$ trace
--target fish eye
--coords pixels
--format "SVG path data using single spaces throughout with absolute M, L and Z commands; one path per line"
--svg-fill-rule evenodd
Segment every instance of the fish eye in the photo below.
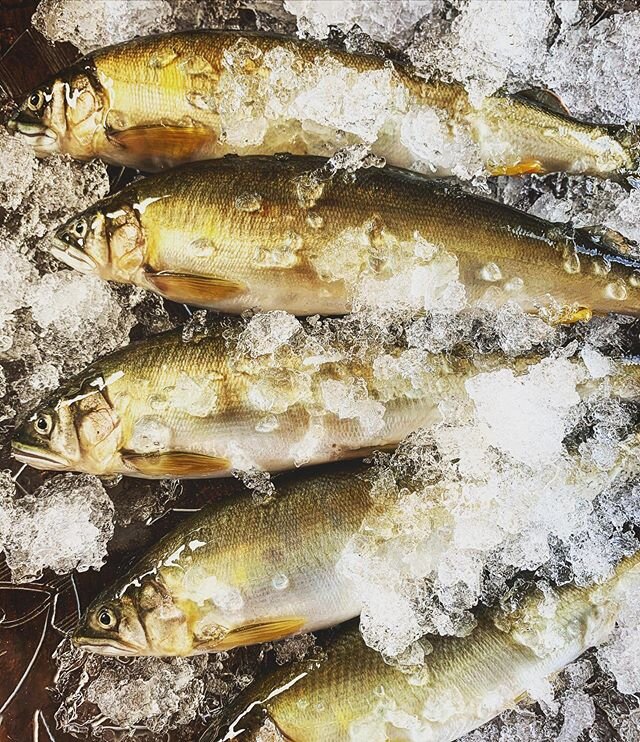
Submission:
M 87 226 L 85 220 L 80 220 L 74 225 L 73 230 L 75 234 L 79 237 L 84 237 L 87 231 Z
M 113 628 L 116 623 L 116 617 L 112 609 L 104 605 L 99 611 L 97 615 L 97 619 L 100 625 L 105 628 Z
M 39 111 L 44 101 L 44 92 L 41 90 L 35 92 L 29 97 L 27 101 L 27 105 L 31 110 L 35 111 Z
M 48 435 L 51 431 L 53 426 L 53 421 L 51 415 L 45 414 L 41 414 L 35 419 L 33 424 L 35 429 L 39 434 L 44 436 Z

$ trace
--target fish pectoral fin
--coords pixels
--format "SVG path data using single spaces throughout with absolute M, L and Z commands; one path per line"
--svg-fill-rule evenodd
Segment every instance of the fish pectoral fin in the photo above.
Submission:
M 242 626 L 231 629 L 220 639 L 211 642 L 210 650 L 225 651 L 237 647 L 250 645 L 279 640 L 299 632 L 307 621 L 301 617 L 285 617 Z M 203 642 L 199 648 L 205 649 L 207 643 Z
M 550 90 L 538 87 L 516 92 L 514 97 L 522 99 L 526 101 L 534 103 L 545 108 L 550 111 L 564 115 L 570 116 L 571 114 L 569 110 L 562 100 L 557 94 Z
M 532 158 L 528 158 L 508 165 L 489 165 L 489 171 L 492 176 L 504 175 L 541 174 L 546 172 L 540 160 Z
M 205 126 L 158 126 L 145 126 L 133 127 L 121 130 L 108 129 L 106 135 L 109 140 L 122 148 L 145 158 L 162 160 L 183 161 L 195 159 L 206 145 L 210 145 L 215 140 L 215 133 Z
M 224 458 L 189 452 L 174 451 L 170 452 L 149 454 L 123 453 L 122 457 L 125 464 L 144 476 L 157 478 L 168 477 L 205 477 L 213 474 L 231 469 L 231 463 Z
M 244 292 L 246 288 L 243 284 L 222 278 L 201 276 L 183 273 L 159 272 L 145 271 L 145 278 L 157 291 L 171 300 L 187 303 L 210 303 L 216 300 L 227 299 L 238 295 Z

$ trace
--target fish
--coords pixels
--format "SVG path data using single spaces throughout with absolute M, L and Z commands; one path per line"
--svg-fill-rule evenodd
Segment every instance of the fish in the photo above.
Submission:
M 253 358 L 241 347 L 242 320 L 215 319 L 208 334 L 197 333 L 185 343 L 180 331 L 171 331 L 136 342 L 101 358 L 50 395 L 17 427 L 12 443 L 13 457 L 38 469 L 87 472 L 99 475 L 123 474 L 146 478 L 193 478 L 227 476 L 236 470 L 279 471 L 305 465 L 366 456 L 376 449 L 391 448 L 411 432 L 440 420 L 439 400 L 462 390 L 465 374 L 475 373 L 472 361 L 437 356 L 411 381 L 375 374 L 375 360 L 332 356 L 315 346 L 295 350 L 273 362 L 269 354 Z M 340 396 L 354 400 L 350 408 L 339 407 Z M 401 351 L 392 350 L 390 360 Z
M 432 650 L 426 654 L 422 682 L 411 682 L 407 675 L 385 661 L 379 653 L 364 644 L 355 622 L 344 624 L 330 640 L 321 654 L 276 669 L 251 684 L 228 709 L 222 720 L 214 721 L 200 742 L 239 740 L 280 739 L 292 742 L 341 742 L 356 739 L 385 740 L 428 740 L 432 742 L 450 742 L 473 730 L 521 700 L 546 677 L 559 671 L 589 648 L 607 640 L 629 593 L 637 594 L 640 577 L 640 552 L 623 560 L 608 581 L 586 588 L 570 584 L 556 589 L 550 602 L 538 589 L 528 594 L 512 614 L 496 609 L 479 613 L 477 627 L 465 637 L 428 637 Z
M 48 80 L 27 95 L 7 127 L 26 140 L 39 158 L 60 152 L 84 161 L 97 157 L 104 161 L 149 171 L 228 154 L 273 154 L 287 150 L 295 154 L 327 155 L 344 146 L 363 143 L 394 166 L 408 167 L 422 159 L 436 175 L 457 174 L 461 167 L 474 172 L 476 159 L 489 175 L 560 172 L 622 178 L 638 171 L 638 134 L 628 127 L 583 122 L 571 117 L 552 91 L 530 90 L 514 95 L 498 93 L 474 104 L 461 84 L 423 78 L 411 65 L 372 55 L 350 53 L 317 42 L 234 30 L 180 32 L 142 37 L 92 52 Z
M 332 170 L 326 159 L 303 156 L 276 157 L 246 156 L 192 164 L 136 182 L 69 220 L 55 232 L 51 252 L 66 264 L 85 273 L 151 290 L 171 300 L 237 314 L 250 309 L 284 310 L 297 315 L 342 315 L 358 307 L 407 307 L 414 310 L 442 310 L 448 292 L 463 295 L 455 306 L 499 306 L 510 301 L 553 322 L 573 322 L 609 312 L 637 314 L 640 307 L 640 248 L 615 231 L 549 222 L 486 198 L 469 194 L 454 185 L 397 168 L 362 168 L 347 178 Z
M 333 465 L 282 474 L 275 479 L 276 493 L 268 502 L 257 504 L 236 480 L 222 480 L 209 487 L 212 501 L 160 540 L 128 572 L 99 595 L 88 608 L 73 635 L 74 645 L 91 652 L 114 655 L 182 656 L 235 648 L 332 626 L 358 615 L 362 606 L 353 583 L 338 570 L 339 559 L 350 538 L 357 532 L 366 516 L 382 505 L 371 497 L 370 467 L 360 462 L 340 462 Z

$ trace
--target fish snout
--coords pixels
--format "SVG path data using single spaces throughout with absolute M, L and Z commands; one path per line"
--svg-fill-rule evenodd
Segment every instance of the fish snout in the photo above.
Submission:
M 6 127 L 11 135 L 23 137 L 34 150 L 37 156 L 44 156 L 54 153 L 58 151 L 58 137 L 55 131 L 44 124 L 40 120 L 21 110 L 6 122 Z
M 66 226 L 56 231 L 50 238 L 49 251 L 54 257 L 73 269 L 85 274 L 95 273 L 98 269 L 98 264 L 87 252 L 76 245 L 72 244 L 66 234 Z

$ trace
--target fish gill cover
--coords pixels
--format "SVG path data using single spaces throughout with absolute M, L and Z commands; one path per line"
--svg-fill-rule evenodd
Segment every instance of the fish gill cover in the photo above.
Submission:
M 394 453 L 374 456 L 374 493 L 393 505 L 353 537 L 340 562 L 364 603 L 360 630 L 367 644 L 418 682 L 429 650 L 425 634 L 466 635 L 473 629 L 478 602 L 511 608 L 529 576 L 554 606 L 552 585 L 604 581 L 621 557 L 638 549 L 632 526 L 640 526 L 640 486 L 634 482 L 637 380 L 630 377 L 622 356 L 637 352 L 637 325 L 628 317 L 611 315 L 573 326 L 552 325 L 508 302 L 496 309 L 489 290 L 484 304 L 467 311 L 457 277 L 445 260 L 419 316 L 398 304 L 403 292 L 394 281 L 373 287 L 382 300 L 371 308 L 366 285 L 354 285 L 357 311 L 342 320 L 298 319 L 279 311 L 248 316 L 236 347 L 244 362 L 264 364 L 251 392 L 265 432 L 276 429 L 280 413 L 307 395 L 318 359 L 367 361 L 373 368 L 372 386 L 351 378 L 322 383 L 324 409 L 372 431 L 379 427 L 391 389 L 411 395 L 439 353 L 473 357 L 477 373 L 439 400 L 437 425 L 409 436 Z M 10 574 L 2 568 L 1 649 L 20 654 L 10 632 L 34 627 L 45 609 L 24 609 L 23 586 L 46 570 L 47 597 L 61 590 L 56 575 L 78 570 L 80 582 L 106 561 L 108 545 L 124 565 L 137 535 L 159 526 L 155 519 L 179 506 L 177 483 L 130 483 L 72 474 L 42 476 L 23 470 L 8 455 L 13 427 L 39 400 L 99 356 L 138 338 L 183 325 L 185 337 L 207 330 L 208 315 L 171 304 L 139 288 L 107 284 L 96 277 L 62 269 L 46 249 L 48 232 L 108 193 L 122 175 L 97 161 L 82 164 L 64 156 L 38 161 L 24 143 L 0 130 L 0 414 L 3 474 L 0 478 L 0 542 Z M 342 0 L 226 0 L 217 4 L 199 0 L 41 0 L 32 24 L 52 41 L 68 41 L 84 52 L 140 35 L 186 28 L 235 27 L 337 40 L 349 50 L 407 56 L 422 74 L 462 82 L 475 103 L 501 89 L 551 88 L 574 116 L 617 125 L 639 120 L 640 14 L 627 3 L 568 0 Z M 272 646 L 192 658 L 127 660 L 84 654 L 64 641 L 51 660 L 53 648 L 76 615 L 71 607 L 59 621 L 47 614 L 43 688 L 56 682 L 54 699 L 27 700 L 22 671 L 32 667 L 30 654 L 6 677 L 19 693 L 0 697 L 0 727 L 23 736 L 26 724 L 51 729 L 56 739 L 158 739 L 167 732 L 176 740 L 196 739 L 202 727 L 264 667 L 318 652 L 314 638 L 296 637 Z M 640 734 L 640 640 L 638 596 L 632 593 L 610 642 L 569 666 L 561 677 L 528 689 L 537 704 L 512 710 L 467 737 L 468 742 L 519 740 L 637 739 Z M 449 147 L 446 123 L 436 111 L 406 110 L 400 120 L 400 137 L 418 171 L 451 170 L 474 193 L 487 195 L 552 221 L 605 226 L 640 240 L 640 197 L 623 183 L 566 175 L 487 179 L 475 143 L 461 136 Z M 285 51 L 272 55 L 268 86 L 250 90 L 243 69 L 247 46 L 229 54 L 225 121 L 240 140 L 260 144 L 266 118 L 285 110 L 320 138 L 348 131 L 370 145 L 397 104 L 383 74 L 359 78 L 328 62 L 314 79 L 299 80 Z M 184 374 L 170 394 L 197 414 L 209 393 L 204 380 Z M 237 476 L 253 491 L 257 506 L 273 497 L 274 481 L 249 466 Z M 346 148 L 338 160 L 343 171 L 364 163 L 362 146 Z M 350 281 L 352 266 L 335 256 L 326 270 Z M 313 453 L 313 428 L 296 453 L 301 464 Z M 106 578 L 103 571 L 83 586 L 88 598 Z M 487 265 L 488 284 L 499 283 L 499 266 Z M 518 362 L 533 352 L 546 357 L 524 368 Z M 434 250 L 417 236 L 412 250 Z M 311 359 L 293 372 L 291 357 Z M 6 608 L 23 606 L 14 618 Z M 27 722 L 16 704 L 29 709 Z

